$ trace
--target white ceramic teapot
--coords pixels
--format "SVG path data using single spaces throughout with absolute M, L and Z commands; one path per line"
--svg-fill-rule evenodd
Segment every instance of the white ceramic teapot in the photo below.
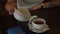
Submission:
M 31 16 L 30 12 L 28 12 L 30 11 L 24 8 L 18 8 L 20 9 L 15 9 L 14 13 L 13 14 L 16 20 L 17 19 L 19 21 L 26 22 L 24 21 L 28 21 Z

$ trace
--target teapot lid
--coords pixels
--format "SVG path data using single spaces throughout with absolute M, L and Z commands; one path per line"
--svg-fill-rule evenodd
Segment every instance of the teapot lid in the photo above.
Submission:
M 24 17 L 28 19 L 31 17 L 31 14 L 28 9 L 24 8 L 20 8 L 16 9 L 18 14 L 23 16 Z
M 31 15 L 28 9 L 24 8 L 19 8 L 15 9 L 15 10 L 13 14 L 15 18 L 19 21 L 20 21 L 24 22 L 29 20 L 31 16 Z

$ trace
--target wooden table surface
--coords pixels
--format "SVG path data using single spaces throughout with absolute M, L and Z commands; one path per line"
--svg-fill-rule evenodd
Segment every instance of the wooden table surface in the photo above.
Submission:
M 44 8 L 44 9 L 41 9 L 39 10 L 39 9 L 34 11 L 31 11 L 31 13 L 32 15 L 37 15 L 39 18 L 44 18 L 47 21 L 47 23 L 49 26 L 50 27 L 50 31 L 48 31 L 44 33 L 41 33 L 41 34 L 60 34 L 60 7 L 54 7 L 54 8 Z M 26 34 L 37 34 L 37 33 L 35 33 L 29 30 L 28 26 L 27 25 L 28 22 L 24 22 L 24 23 L 17 21 L 13 16 L 9 15 L 6 13 L 4 15 L 3 13 L 5 12 L 5 10 L 3 10 L 3 8 L 2 9 L 0 9 L 0 13 L 3 14 L 3 15 L 0 15 L 0 29 L 1 31 L 0 31 L 0 34 L 6 34 L 6 32 L 9 28 L 14 27 L 18 25 L 18 26 L 21 26 L 21 28 L 23 29 L 23 31 L 25 31 L 26 32 Z M 3 12 L 1 12 L 3 10 Z M 5 15 L 6 14 L 6 15 Z

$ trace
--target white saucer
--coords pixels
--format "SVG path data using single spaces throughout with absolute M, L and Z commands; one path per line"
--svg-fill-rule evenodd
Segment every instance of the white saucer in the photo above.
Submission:
M 29 29 L 34 32 L 37 33 L 43 33 L 47 31 L 48 30 L 50 30 L 46 24 L 46 27 L 45 28 L 41 30 L 37 29 L 36 28 L 32 26 L 33 25 L 29 23 L 28 26 L 29 24 Z

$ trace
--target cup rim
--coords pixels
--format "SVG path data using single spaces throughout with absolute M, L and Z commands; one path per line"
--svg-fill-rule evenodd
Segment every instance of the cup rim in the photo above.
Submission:
M 41 19 L 41 23 L 42 21 L 44 25 L 46 22 L 46 20 L 42 18 L 39 18 L 35 19 L 31 22 L 35 24 L 37 24 L 33 22 L 37 20 L 40 21 Z

